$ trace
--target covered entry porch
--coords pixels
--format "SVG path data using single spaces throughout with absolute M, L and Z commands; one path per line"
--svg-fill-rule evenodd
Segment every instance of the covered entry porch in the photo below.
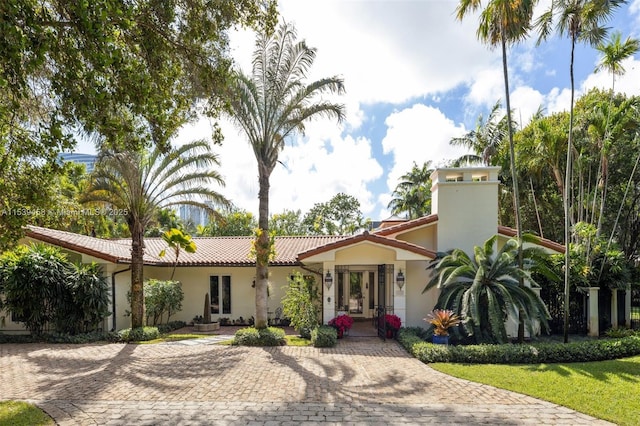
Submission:
M 322 317 L 325 324 L 337 315 L 348 314 L 359 322 L 374 324 L 374 319 L 381 317 L 386 313 L 392 313 L 400 317 L 402 324 L 407 324 L 407 290 L 413 287 L 416 291 L 424 282 L 424 275 L 412 276 L 411 270 L 424 271 L 424 265 L 433 257 L 433 253 L 417 245 L 378 235 L 365 232 L 364 233 L 302 253 L 298 256 L 298 260 L 307 268 L 322 274 Z

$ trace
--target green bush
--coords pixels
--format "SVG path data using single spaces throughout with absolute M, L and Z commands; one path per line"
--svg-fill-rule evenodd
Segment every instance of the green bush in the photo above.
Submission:
M 118 333 L 112 332 L 103 332 L 96 331 L 92 332 L 73 335 L 65 334 L 43 334 L 38 336 L 26 335 L 22 335 L 0 334 L 0 343 L 64 343 L 77 344 L 98 342 L 102 341 L 115 342 L 121 341 Z
M 482 345 L 454 346 L 436 345 L 425 341 L 412 330 L 402 329 L 399 334 L 398 341 L 413 356 L 426 363 L 440 362 L 467 363 L 517 364 L 548 363 L 587 362 L 622 358 L 640 354 L 640 336 L 635 335 L 617 339 L 604 339 L 580 342 L 564 343 L 503 344 L 497 345 Z
M 336 345 L 337 341 L 337 331 L 334 327 L 323 325 L 315 328 L 311 331 L 311 341 L 314 347 L 332 347 Z
M 165 324 L 158 325 L 157 327 L 160 333 L 164 333 L 163 334 L 186 327 L 186 322 L 178 320 L 174 321 L 170 321 L 169 323 Z
M 282 346 L 286 345 L 285 332 L 283 329 L 274 327 L 269 327 L 265 329 L 257 329 L 253 327 L 241 328 L 235 333 L 234 342 L 235 345 L 246 346 Z
M 161 336 L 157 327 L 142 327 L 133 329 L 130 328 L 121 330 L 118 333 L 121 342 L 129 342 L 146 341 L 155 339 Z
M 290 320 L 290 324 L 294 329 L 300 333 L 301 337 L 308 339 L 311 337 L 311 332 L 315 327 L 319 325 L 319 305 L 320 303 L 317 289 L 313 278 L 308 279 L 298 272 L 295 272 L 292 279 L 289 279 L 286 289 L 286 293 L 282 300 L 283 310 L 284 316 Z

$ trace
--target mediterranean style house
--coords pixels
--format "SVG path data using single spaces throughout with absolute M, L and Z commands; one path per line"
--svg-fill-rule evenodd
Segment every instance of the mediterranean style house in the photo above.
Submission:
M 413 220 L 392 219 L 382 222 L 378 229 L 351 236 L 305 236 L 275 237 L 275 257 L 269 268 L 270 296 L 268 302 L 272 318 L 279 314 L 280 301 L 285 293 L 289 277 L 296 271 L 315 278 L 322 297 L 322 319 L 325 323 L 340 313 L 346 313 L 356 318 L 372 318 L 382 309 L 400 316 L 403 325 L 427 327 L 424 319 L 437 302 L 438 289 L 422 292 L 430 277 L 427 265 L 439 252 L 459 247 L 471 254 L 474 246 L 483 244 L 490 237 L 498 234 L 498 245 L 516 234 L 513 229 L 498 225 L 498 167 L 438 168 L 432 175 L 432 214 Z M 210 294 L 213 321 L 224 317 L 233 320 L 253 317 L 255 310 L 254 278 L 255 264 L 250 255 L 252 237 L 194 237 L 198 250 L 192 254 L 181 252 L 174 279 L 181 281 L 184 294 L 183 309 L 171 318 L 189 322 L 197 315 L 202 315 L 205 295 Z M 29 226 L 24 242 L 42 242 L 57 246 L 64 250 L 71 260 L 85 263 L 94 262 L 100 263 L 112 286 L 112 315 L 105 320 L 104 328 L 117 330 L 129 327 L 127 294 L 130 288 L 130 239 L 108 240 L 61 231 Z M 157 255 L 167 246 L 161 238 L 146 238 L 144 278 L 170 279 L 174 259 Z M 538 243 L 550 252 L 563 253 L 564 246 L 541 238 Z M 595 306 L 591 306 L 591 334 L 598 332 L 597 295 Z M 22 329 L 21 325 L 7 321 L 5 329 Z M 510 333 L 516 334 L 516 324 L 511 320 Z

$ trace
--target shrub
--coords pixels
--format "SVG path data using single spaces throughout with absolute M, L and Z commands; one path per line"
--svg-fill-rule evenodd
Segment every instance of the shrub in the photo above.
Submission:
M 290 324 L 304 338 L 310 338 L 310 334 L 312 329 L 319 325 L 319 300 L 317 290 L 312 279 L 307 280 L 301 273 L 295 272 L 292 279 L 289 279 L 285 295 L 282 300 L 283 310 L 283 314 L 290 320 Z
M 242 346 L 282 346 L 286 345 L 285 332 L 283 329 L 274 327 L 269 327 L 265 329 L 257 329 L 253 327 L 241 328 L 235 333 L 234 344 Z
M 4 309 L 20 318 L 32 335 L 37 336 L 42 334 L 52 326 L 56 331 L 73 334 L 95 330 L 104 318 L 109 315 L 108 307 L 109 299 L 109 287 L 98 264 L 82 265 L 73 265 L 59 249 L 41 244 L 35 244 L 27 248 L 21 247 L 0 257 L 0 285 L 4 287 L 5 293 Z
M 161 322 L 166 313 L 167 323 L 171 316 L 182 309 L 182 303 L 184 299 L 184 295 L 180 281 L 167 281 L 152 279 L 148 279 L 144 284 L 145 307 L 146 317 L 146 323 L 156 325 Z M 128 296 L 130 302 L 130 292 Z
M 520 364 L 543 363 L 560 363 L 597 361 L 621 358 L 640 354 L 640 336 L 630 336 L 618 339 L 604 339 L 580 342 L 564 343 L 503 344 L 497 345 L 482 345 L 452 346 L 436 345 L 426 342 L 412 329 L 401 329 L 398 338 L 401 345 L 412 355 L 425 363 L 440 362 L 468 363 Z
M 337 332 L 336 328 L 331 326 L 321 325 L 321 326 L 314 328 L 311 333 L 311 341 L 314 347 L 332 347 L 336 345 L 337 339 Z
M 131 329 L 131 328 L 120 330 L 118 333 L 121 342 L 129 342 L 146 341 L 155 339 L 159 337 L 160 333 L 157 327 L 150 327 L 146 326 L 148 327 L 143 327 Z
M 158 329 L 160 333 L 168 333 L 175 330 L 185 327 L 187 326 L 186 322 L 177 320 L 179 321 L 172 321 L 166 324 L 162 324 L 157 326 Z

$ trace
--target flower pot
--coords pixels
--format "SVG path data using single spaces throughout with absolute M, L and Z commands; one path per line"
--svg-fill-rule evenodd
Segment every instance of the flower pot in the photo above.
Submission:
M 439 344 L 448 345 L 449 343 L 449 337 L 451 337 L 447 335 L 445 336 L 437 335 L 433 335 L 432 340 L 433 343 L 435 344 Z
M 342 339 L 344 333 L 342 329 L 337 329 L 337 337 L 338 339 Z
M 395 335 L 397 330 L 391 329 L 387 329 L 386 332 L 386 338 L 395 338 Z

